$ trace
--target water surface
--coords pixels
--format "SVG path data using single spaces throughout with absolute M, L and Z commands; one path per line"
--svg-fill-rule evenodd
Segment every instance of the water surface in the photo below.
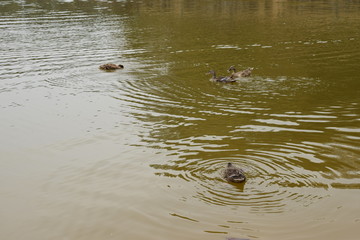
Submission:
M 214 239 L 230 237 L 256 239 L 357 239 L 360 220 L 360 182 L 359 178 L 360 160 L 360 67 L 360 3 L 356 1 L 123 1 L 25 1 L 7 0 L 1 2 L 0 83 L 0 147 L 1 239 Z M 253 75 L 234 84 L 214 84 L 205 73 L 212 69 L 223 75 L 231 64 L 239 70 L 254 66 Z M 248 179 L 245 184 L 228 184 L 218 174 L 228 161 L 245 169 Z M 123 64 L 125 69 L 113 72 L 105 72 L 98 69 L 99 65 L 108 62 Z

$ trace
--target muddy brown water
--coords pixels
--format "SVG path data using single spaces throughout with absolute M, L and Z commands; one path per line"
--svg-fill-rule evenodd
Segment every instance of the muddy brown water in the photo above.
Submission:
M 0 124 L 1 128 L 0 147 L 0 238 L 9 240 L 28 239 L 132 239 L 213 240 L 224 239 L 305 240 L 358 239 L 360 224 L 360 140 L 360 1 L 232 1 L 179 1 L 55 1 L 5 0 L 0 3 Z M 205 73 L 212 69 L 223 76 L 232 64 L 239 70 L 254 67 L 253 75 L 234 84 L 213 84 Z M 247 181 L 243 184 L 228 184 L 219 174 L 229 161 L 246 170 Z M 124 69 L 106 73 L 98 69 L 99 65 L 110 62 L 125 65 Z

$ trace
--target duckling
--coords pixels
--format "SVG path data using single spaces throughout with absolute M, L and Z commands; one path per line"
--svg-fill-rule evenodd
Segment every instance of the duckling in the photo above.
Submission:
M 99 67 L 101 70 L 110 70 L 123 69 L 124 67 L 124 66 L 120 64 L 118 65 L 110 63 L 106 64 L 104 64 Z
M 217 77 L 215 72 L 214 70 L 210 70 L 207 74 L 211 74 L 212 76 L 212 78 L 210 78 L 210 81 L 221 82 L 227 83 L 236 82 L 236 80 L 230 77 L 226 77 L 222 76 Z
M 248 68 L 242 71 L 236 72 L 235 66 L 231 66 L 228 70 L 228 72 L 233 72 L 231 76 L 231 78 L 234 78 L 247 77 L 251 76 L 252 70 L 255 68 Z
M 244 182 L 246 179 L 245 175 L 243 170 L 235 166 L 231 163 L 228 163 L 226 168 L 223 171 L 223 176 L 227 181 L 237 183 Z

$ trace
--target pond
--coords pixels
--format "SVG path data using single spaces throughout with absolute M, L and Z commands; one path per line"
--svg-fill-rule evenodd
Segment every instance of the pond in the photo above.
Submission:
M 275 240 L 340 239 L 358 239 L 360 221 L 360 1 L 242 0 L 173 0 L 114 1 L 86 0 L 5 0 L 0 3 L 1 18 L 0 69 L 0 190 L 1 196 L 0 239 L 80 239 L 218 240 L 231 238 Z M 239 71 L 250 67 L 254 68 L 251 76 L 230 84 L 211 82 L 206 73 L 213 69 L 218 75 L 228 75 L 227 69 L 232 65 Z M 220 174 L 229 161 L 246 171 L 246 183 L 235 184 L 226 182 Z M 123 64 L 125 68 L 113 72 L 99 70 L 99 66 L 105 63 Z

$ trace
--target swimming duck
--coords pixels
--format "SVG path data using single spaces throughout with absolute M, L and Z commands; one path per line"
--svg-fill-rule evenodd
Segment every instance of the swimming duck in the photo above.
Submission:
M 225 168 L 223 172 L 223 176 L 227 181 L 237 183 L 244 182 L 246 179 L 245 175 L 243 170 L 235 166 L 231 163 L 228 163 L 226 168 Z
M 228 72 L 233 72 L 231 76 L 231 78 L 250 77 L 249 76 L 251 75 L 252 71 L 255 68 L 248 68 L 242 71 L 236 72 L 235 66 L 231 66 L 228 70 Z
M 104 64 L 99 67 L 101 70 L 110 70 L 123 69 L 124 67 L 124 66 L 120 64 L 118 65 L 110 63 L 106 64 Z
M 236 82 L 236 80 L 231 77 L 226 76 L 228 77 L 221 76 L 217 77 L 215 72 L 214 70 L 210 70 L 207 74 L 211 74 L 212 76 L 212 78 L 210 78 L 210 81 L 221 82 L 227 83 Z

